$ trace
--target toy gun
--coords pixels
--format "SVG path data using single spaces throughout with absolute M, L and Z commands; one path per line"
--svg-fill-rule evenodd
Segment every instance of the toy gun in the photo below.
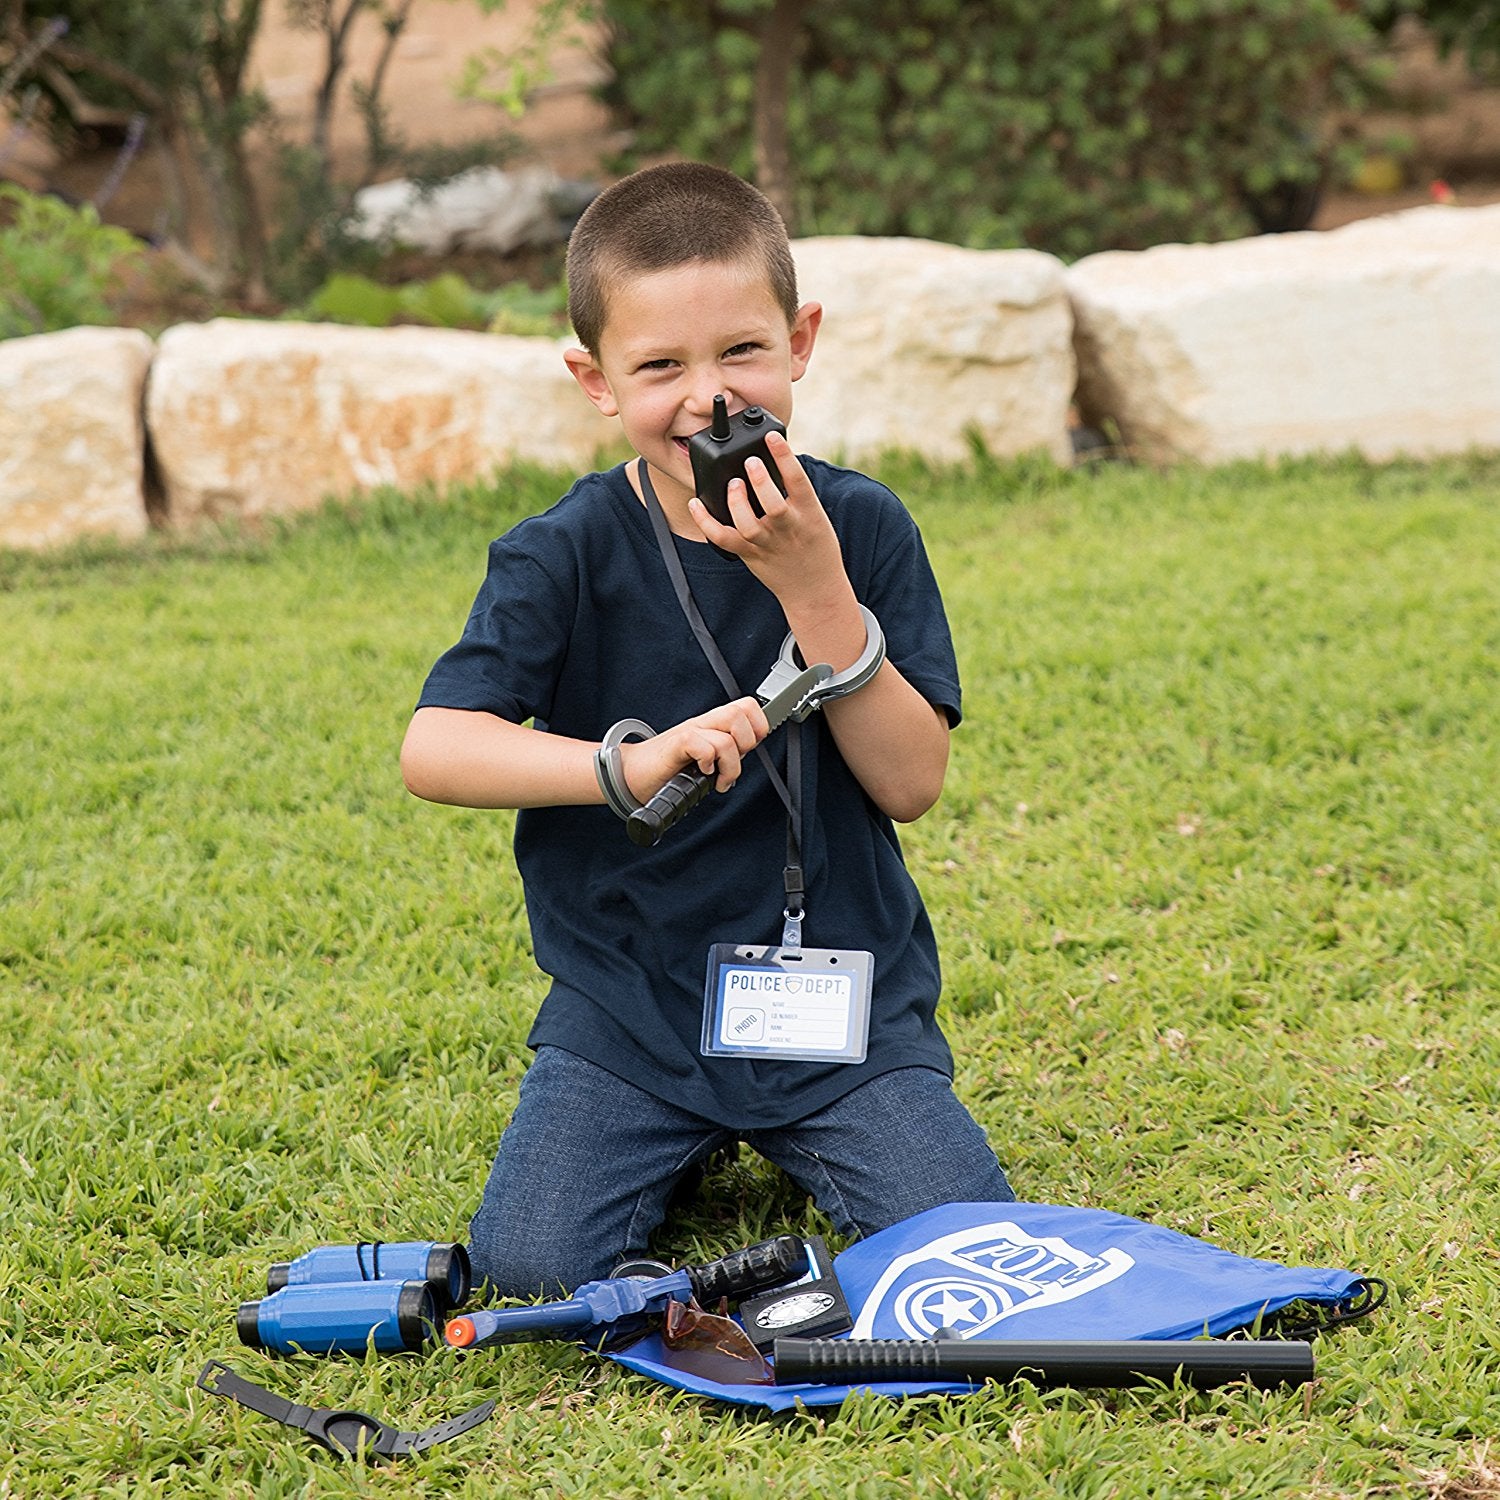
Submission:
M 701 1266 L 688 1267 L 657 1277 L 621 1276 L 585 1283 L 569 1299 L 525 1307 L 475 1311 L 449 1320 L 443 1333 L 448 1346 L 459 1350 L 532 1340 L 581 1339 L 597 1328 L 605 1339 L 619 1325 L 663 1312 L 670 1301 L 686 1302 L 693 1297 L 706 1307 L 728 1298 L 732 1302 L 798 1278 L 808 1270 L 808 1254 L 805 1242 L 792 1234 L 757 1244 Z

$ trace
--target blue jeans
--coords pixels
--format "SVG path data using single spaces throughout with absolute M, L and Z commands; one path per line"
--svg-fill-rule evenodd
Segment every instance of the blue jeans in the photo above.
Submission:
M 784 1127 L 739 1132 L 688 1113 L 557 1047 L 542 1046 L 523 1080 L 515 1113 L 503 1136 L 471 1230 L 470 1252 L 477 1281 L 487 1279 L 500 1295 L 528 1298 L 565 1292 L 608 1273 L 624 1258 L 640 1255 L 664 1217 L 674 1185 L 718 1148 L 743 1140 L 805 1188 L 842 1234 L 856 1239 L 936 1205 L 965 1201 L 1013 1201 L 1014 1194 L 983 1132 L 954 1095 L 948 1078 L 935 1070 L 916 1066 L 881 1074 L 814 1114 Z

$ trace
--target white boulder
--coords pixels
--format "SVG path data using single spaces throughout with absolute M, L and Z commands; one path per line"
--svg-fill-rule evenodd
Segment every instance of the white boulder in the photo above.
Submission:
M 388 485 L 406 488 L 479 478 L 514 459 L 578 468 L 590 466 L 601 448 L 617 442 L 617 426 L 600 416 L 579 391 L 563 363 L 560 341 L 419 328 L 365 329 L 325 325 L 221 321 L 170 328 L 162 337 L 147 389 L 147 415 L 170 518 L 287 513 L 316 507 L 326 497 Z
M 89 535 L 137 539 L 149 526 L 143 490 L 144 448 L 142 394 L 153 341 L 139 330 L 81 327 L 59 332 L 0 341 L 0 547 L 46 548 Z
M 533 165 L 510 172 L 491 167 L 473 167 L 431 188 L 403 178 L 368 186 L 356 194 L 350 232 L 362 239 L 397 243 L 436 255 L 459 249 L 487 250 L 506 255 L 528 246 L 556 244 L 566 240 L 571 224 L 594 193 L 590 186 L 565 181 L 549 169 Z
M 916 239 L 829 237 L 793 242 L 801 298 L 822 303 L 826 314 L 809 370 L 796 388 L 793 436 L 799 450 L 860 463 L 885 449 L 904 448 L 942 460 L 967 456 L 971 431 L 997 456 L 1041 450 L 1064 462 L 1071 454 L 1066 423 L 1075 381 L 1071 318 L 1061 261 L 1035 250 L 983 251 Z
M 1330 232 L 1268 236 L 1214 245 L 1167 245 L 1136 253 L 1109 252 L 1082 259 L 1065 273 L 1077 325 L 1080 409 L 1089 423 L 1115 422 L 1126 445 L 1152 461 L 1184 457 L 1204 461 L 1354 449 L 1375 460 L 1500 446 L 1500 209 L 1433 206 L 1352 224 Z

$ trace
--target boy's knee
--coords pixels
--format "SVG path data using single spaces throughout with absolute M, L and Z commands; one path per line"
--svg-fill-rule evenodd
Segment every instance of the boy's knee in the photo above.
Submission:
M 498 1214 L 484 1204 L 471 1220 L 469 1253 L 476 1285 L 488 1285 L 489 1295 L 530 1300 L 566 1296 L 583 1283 L 608 1275 L 614 1259 L 601 1247 L 590 1247 L 564 1235 L 549 1234 L 535 1216 L 522 1213 Z

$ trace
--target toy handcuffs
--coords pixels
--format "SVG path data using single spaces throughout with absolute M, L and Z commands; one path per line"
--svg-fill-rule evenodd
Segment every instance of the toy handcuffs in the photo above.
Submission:
M 826 703 L 858 691 L 874 677 L 886 657 L 885 637 L 873 612 L 860 605 L 866 629 L 865 647 L 854 665 L 835 675 L 827 663 L 805 667 L 798 661 L 795 637 L 787 633 L 779 658 L 755 692 L 772 730 L 788 720 L 800 723 Z M 627 823 L 631 839 L 641 845 L 652 844 L 706 795 L 713 782 L 713 776 L 694 767 L 675 776 L 644 805 L 632 795 L 623 773 L 620 745 L 656 737 L 656 731 L 639 719 L 624 719 L 611 726 L 594 758 L 596 776 L 608 806 Z

